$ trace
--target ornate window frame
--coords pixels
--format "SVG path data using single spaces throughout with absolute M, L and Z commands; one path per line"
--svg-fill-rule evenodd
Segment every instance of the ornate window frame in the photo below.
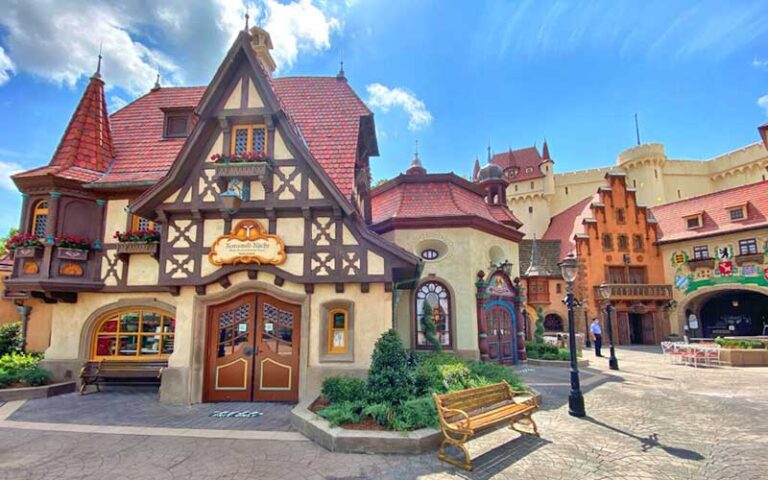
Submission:
M 329 362 L 349 363 L 354 362 L 355 338 L 355 327 L 354 302 L 343 299 L 335 299 L 322 304 L 320 307 L 321 331 L 319 337 L 319 358 L 320 362 Z M 339 312 L 346 312 L 346 348 L 342 351 L 336 351 L 332 350 L 333 330 L 331 327 L 332 315 Z
M 49 202 L 45 199 L 41 199 L 34 202 L 32 213 L 32 219 L 30 225 L 30 234 L 36 235 L 39 238 L 45 238 L 45 231 L 47 227 L 47 223 L 49 216 Z M 38 221 L 42 223 L 41 227 L 43 232 L 42 235 L 38 235 Z
M 168 338 L 173 339 L 175 348 L 175 330 L 176 322 L 175 315 L 158 308 L 147 306 L 132 306 L 109 310 L 101 314 L 93 325 L 90 333 L 89 348 L 87 355 L 89 360 L 99 360 L 103 359 L 133 361 L 149 361 L 169 358 L 173 353 L 173 349 L 168 353 L 163 353 L 163 345 Z M 99 338 L 114 337 L 118 353 L 119 351 L 121 333 L 125 333 L 125 336 L 136 337 L 137 352 L 132 355 L 99 355 L 97 351 Z M 167 332 L 142 331 L 142 325 L 145 314 L 154 314 L 160 317 L 161 329 L 165 327 L 166 320 L 171 322 L 171 331 Z M 129 313 L 138 313 L 137 331 L 122 332 L 121 327 L 121 316 Z M 143 337 L 159 337 L 159 345 L 157 354 L 142 355 L 141 348 Z M 116 329 L 112 332 L 100 332 L 102 326 L 108 321 L 116 321 Z
M 334 308 L 329 311 L 327 316 L 328 328 L 328 339 L 327 350 L 329 354 L 342 354 L 347 353 L 349 346 L 349 311 L 345 308 Z M 335 323 L 337 315 L 343 315 L 343 325 L 341 328 L 337 328 Z M 341 333 L 343 341 L 339 346 L 335 346 L 335 340 L 337 333 Z
M 231 127 L 230 148 L 231 154 L 255 153 L 252 148 L 254 135 L 254 130 L 262 130 L 263 132 L 264 143 L 262 151 L 265 155 L 268 151 L 268 132 L 266 124 L 238 124 Z M 238 131 L 246 131 L 246 147 L 245 151 L 237 152 L 236 147 Z

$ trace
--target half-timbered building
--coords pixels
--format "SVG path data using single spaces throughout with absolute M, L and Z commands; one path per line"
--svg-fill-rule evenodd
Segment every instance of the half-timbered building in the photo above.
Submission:
M 378 151 L 373 115 L 348 84 L 343 72 L 331 77 L 275 77 L 269 33 L 257 27 L 240 33 L 207 87 L 157 87 L 109 116 L 104 98 L 104 83 L 98 71 L 90 80 L 50 164 L 12 177 L 24 196 L 20 228 L 33 239 L 16 248 L 8 289 L 30 307 L 50 306 L 51 341 L 44 362 L 57 379 L 75 378 L 82 363 L 93 359 L 166 361 L 160 392 L 162 401 L 181 403 L 228 400 L 296 400 L 317 391 L 322 378 L 331 373 L 359 374 L 367 369 L 375 341 L 385 331 L 395 326 L 412 347 L 423 347 L 418 324 L 424 301 L 430 302 L 446 347 L 468 356 L 488 358 L 484 303 L 489 297 L 504 307 L 508 327 L 493 327 L 513 340 L 495 347 L 508 362 L 525 357 L 515 332 L 517 253 L 519 223 L 507 208 L 501 180 L 489 182 L 489 190 L 454 176 L 415 175 L 433 205 L 451 201 L 462 213 L 450 216 L 425 212 L 420 223 L 396 208 L 379 210 L 375 219 L 371 201 L 369 161 Z M 410 179 L 399 179 L 381 189 L 381 197 L 409 186 Z M 485 278 L 477 273 L 492 267 Z

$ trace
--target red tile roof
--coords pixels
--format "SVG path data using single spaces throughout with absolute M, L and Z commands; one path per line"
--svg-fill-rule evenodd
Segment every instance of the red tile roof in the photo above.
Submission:
M 154 183 L 163 178 L 172 165 L 185 142 L 186 138 L 164 138 L 164 115 L 162 108 L 196 108 L 207 87 L 165 87 L 150 92 L 114 113 L 110 118 L 114 159 L 108 169 L 96 170 L 70 169 L 52 164 L 70 150 L 68 142 L 64 151 L 55 155 L 51 165 L 22 173 L 21 177 L 48 174 L 60 176 L 98 185 L 121 183 Z M 300 131 L 312 154 L 348 199 L 352 191 L 361 117 L 371 115 L 370 111 L 347 83 L 334 77 L 287 77 L 271 79 L 271 84 L 290 118 Z M 93 96 L 92 81 L 83 97 L 82 105 Z M 82 117 L 77 111 L 72 120 Z M 80 158 L 76 154 L 67 158 Z
M 519 173 L 514 177 L 508 179 L 513 182 L 544 177 L 544 175 L 540 170 L 539 166 L 544 160 L 535 146 L 525 148 L 501 153 L 493 155 L 491 162 L 500 166 L 504 169 L 515 167 L 519 168 Z
M 660 243 L 680 241 L 719 234 L 725 234 L 747 229 L 768 227 L 768 180 L 756 183 L 738 187 L 671 203 L 651 208 L 651 212 L 658 223 Z M 734 221 L 730 220 L 729 208 L 747 203 L 747 215 L 744 220 Z M 688 229 L 683 217 L 702 213 L 703 227 L 695 229 Z
M 484 192 L 481 188 L 454 174 L 412 174 L 400 176 L 372 190 L 372 222 L 374 227 L 387 221 L 410 220 L 426 221 L 430 219 L 479 219 L 515 233 L 516 229 L 514 225 L 522 225 L 507 207 L 491 207 L 485 201 Z
M 552 217 L 548 228 L 542 237 L 542 240 L 560 240 L 560 252 L 561 258 L 565 258 L 567 255 L 575 250 L 574 234 L 583 232 L 582 219 L 591 217 L 591 211 L 590 206 L 592 202 L 598 200 L 598 195 L 594 194 L 585 198 L 563 211 Z

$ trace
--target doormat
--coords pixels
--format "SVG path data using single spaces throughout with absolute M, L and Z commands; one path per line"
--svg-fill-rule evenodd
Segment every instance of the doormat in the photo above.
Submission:
M 263 415 L 263 413 L 258 411 L 239 411 L 215 411 L 209 415 L 210 417 L 223 418 L 252 418 L 259 417 Z

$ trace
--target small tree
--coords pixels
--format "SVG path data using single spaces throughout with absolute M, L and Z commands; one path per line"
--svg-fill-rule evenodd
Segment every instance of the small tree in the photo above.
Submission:
M 436 335 L 437 331 L 436 325 L 434 321 L 434 316 L 432 308 L 428 301 L 424 301 L 423 313 L 421 321 L 423 326 L 425 336 L 427 340 L 433 347 L 434 351 L 441 352 L 442 348 L 440 341 Z
M 367 387 L 370 403 L 382 403 L 399 404 L 410 398 L 413 392 L 414 384 L 413 372 L 408 366 L 408 355 L 395 329 L 390 329 L 377 340 L 372 357 L 372 362 L 368 374 Z
M 5 254 L 7 250 L 5 246 L 9 239 L 20 232 L 17 228 L 11 228 L 6 236 L 4 236 L 0 237 L 0 255 Z
M 21 334 L 21 322 L 14 322 L 12 323 L 8 323 L 0 326 L 0 357 L 8 354 L 19 353 L 23 353 L 24 347 L 24 340 Z
M 536 316 L 534 335 L 534 342 L 538 344 L 544 344 L 544 326 L 543 309 L 539 306 L 536 311 L 537 317 Z

